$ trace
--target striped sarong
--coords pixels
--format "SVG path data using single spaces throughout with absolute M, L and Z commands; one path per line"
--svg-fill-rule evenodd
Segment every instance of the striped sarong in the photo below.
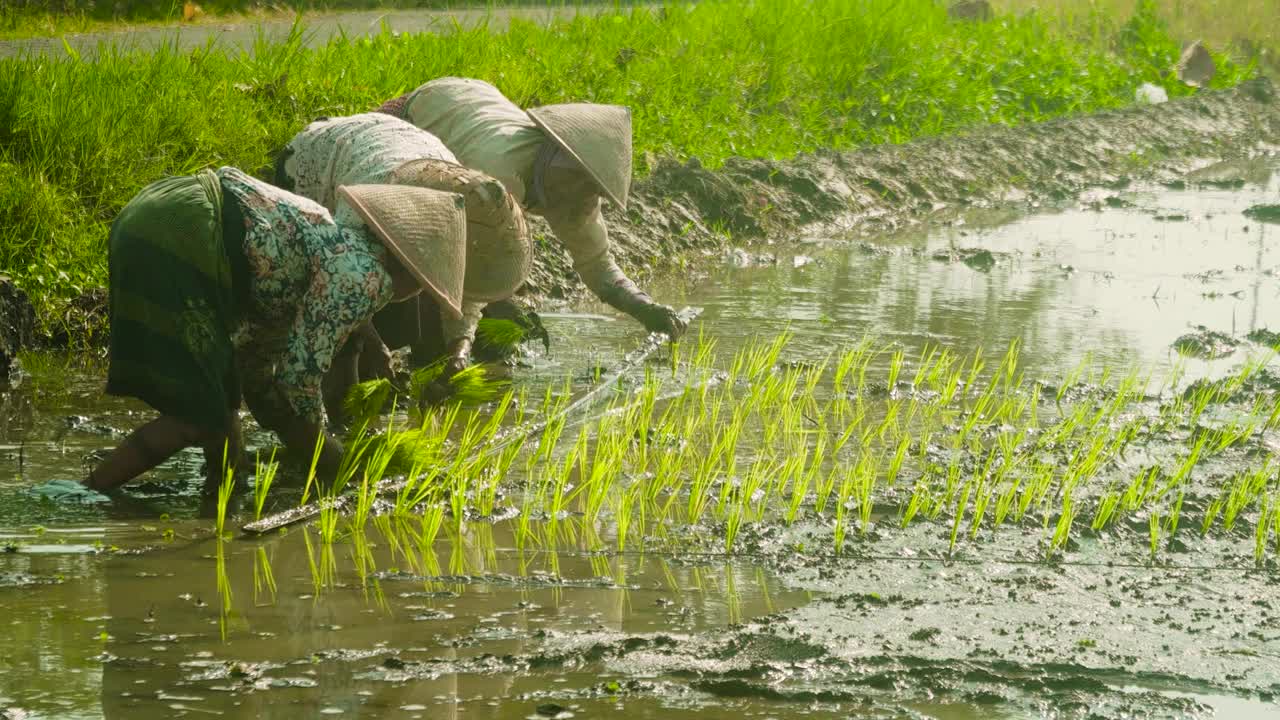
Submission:
M 239 407 L 241 395 L 231 337 L 237 315 L 232 269 L 223 234 L 223 201 L 220 181 L 212 171 L 203 171 L 195 175 L 168 178 L 149 185 L 130 201 L 113 223 L 109 239 L 109 291 L 111 326 L 107 393 L 138 398 L 163 414 L 176 416 L 200 428 L 223 431 L 230 411 Z

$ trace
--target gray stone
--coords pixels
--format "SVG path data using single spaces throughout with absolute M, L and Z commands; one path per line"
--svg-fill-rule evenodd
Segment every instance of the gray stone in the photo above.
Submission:
M 1204 87 L 1208 85 L 1216 73 L 1216 66 L 1209 52 L 1199 40 L 1186 47 L 1175 68 L 1179 79 L 1186 84 L 1195 87 Z
M 951 5 L 948 9 L 948 17 L 953 20 L 976 21 L 989 21 L 994 14 L 988 0 L 962 0 Z

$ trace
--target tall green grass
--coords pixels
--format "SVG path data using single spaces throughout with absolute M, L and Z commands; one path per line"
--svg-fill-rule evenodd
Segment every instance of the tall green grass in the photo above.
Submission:
M 1166 85 L 1174 96 L 1190 92 L 1165 76 L 1164 59 L 1148 52 L 1151 39 L 1166 32 L 1160 23 L 1144 23 L 1138 35 L 1107 19 L 1094 19 L 1106 32 L 1083 38 L 1035 16 L 1005 17 L 983 24 L 949 22 L 942 4 L 928 0 L 750 0 L 583 16 L 546 27 L 516 20 L 501 34 L 482 27 L 447 34 L 338 39 L 308 50 L 303 27 L 286 43 L 259 43 L 252 54 L 230 55 L 211 47 L 188 53 L 165 49 L 149 54 L 104 47 L 95 60 L 30 58 L 0 60 L 0 270 L 18 278 L 45 310 L 105 278 L 105 234 L 112 217 L 142 186 L 164 176 L 225 164 L 265 173 L 274 151 L 314 117 L 365 111 L 436 76 L 462 75 L 488 79 L 525 106 L 576 100 L 626 104 L 633 108 L 637 170 L 643 174 L 655 156 L 696 157 L 711 167 L 731 156 L 787 157 L 803 151 L 903 141 L 985 123 L 1015 124 L 1127 104 L 1142 81 Z M 1248 72 L 1225 61 L 1217 85 L 1233 84 Z

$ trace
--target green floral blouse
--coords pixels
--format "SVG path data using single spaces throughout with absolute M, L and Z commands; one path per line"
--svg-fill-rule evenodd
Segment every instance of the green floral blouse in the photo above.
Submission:
M 282 398 L 298 417 L 321 424 L 326 420 L 320 385 L 337 352 L 352 333 L 392 299 L 392 281 L 383 263 L 386 249 L 363 225 L 336 225 L 328 211 L 317 203 L 255 179 L 234 168 L 225 167 L 217 170 L 223 189 L 241 203 L 245 224 L 244 249 L 250 273 L 249 310 L 235 340 L 246 393 L 269 393 Z

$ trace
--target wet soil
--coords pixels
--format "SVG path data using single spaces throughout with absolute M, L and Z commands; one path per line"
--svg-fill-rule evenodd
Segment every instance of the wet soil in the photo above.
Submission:
M 612 526 L 567 528 L 558 544 L 517 549 L 509 522 L 469 522 L 459 537 L 444 531 L 426 553 L 396 527 L 375 525 L 324 550 L 314 528 L 219 543 L 194 493 L 201 476 L 197 455 L 178 459 L 106 506 L 68 507 L 34 501 L 23 488 L 51 477 L 75 476 L 85 455 L 111 445 L 145 414 L 138 405 L 99 396 L 101 369 L 36 355 L 30 376 L 6 396 L 0 436 L 0 572 L 0 705 L 51 718 L 224 716 L 239 717 L 685 717 L 715 715 L 834 718 L 1280 718 L 1280 573 L 1273 559 L 1255 566 L 1248 532 L 1209 535 L 1183 530 L 1151 561 L 1140 518 L 1097 534 L 1082 528 L 1065 553 L 1045 561 L 1046 530 L 1037 522 L 987 532 L 949 552 L 949 528 L 928 521 L 899 529 L 895 507 L 878 508 L 866 535 L 854 532 L 842 557 L 831 554 L 829 523 L 750 525 L 730 556 L 714 534 L 675 545 L 654 539 L 646 552 L 586 551 L 588 533 L 611 539 Z M 704 307 L 700 325 L 727 353 L 787 328 L 796 335 L 786 360 L 811 360 L 868 332 L 899 343 L 909 358 L 933 342 L 962 353 L 1022 338 L 1024 363 L 1036 376 L 1059 379 L 1087 353 L 1115 368 L 1151 368 L 1157 383 L 1179 366 L 1189 379 L 1221 377 L 1270 345 L 1280 309 L 1275 229 L 1244 212 L 1280 193 L 1275 162 L 1206 165 L 1204 174 L 1241 177 L 1239 184 L 1170 189 L 1154 183 L 1094 191 L 1023 216 L 1001 205 L 951 216 L 948 224 L 748 246 L 702 258 L 700 272 L 656 277 L 653 290 L 667 301 Z M 615 366 L 639 336 L 634 324 L 592 301 L 547 303 L 551 351 L 533 348 L 515 379 L 537 389 L 568 375 L 586 386 L 594 368 Z M 1188 488 L 1186 526 L 1241 464 L 1236 460 L 1203 465 Z M 1182 337 L 1199 333 L 1233 347 L 1233 352 L 1187 358 L 1174 349 Z M 1158 440 L 1136 450 L 1125 471 L 1161 450 Z M 998 260 L 988 268 L 962 262 L 982 251 Z M 299 489 L 284 485 L 277 503 L 295 504 Z M 1274 431 L 1259 438 L 1259 452 L 1280 445 Z M 1274 364 L 1259 376 L 1259 393 L 1280 371 Z M 250 432 L 251 448 L 266 448 L 271 438 Z M 241 520 L 253 513 L 244 499 L 234 509 Z

